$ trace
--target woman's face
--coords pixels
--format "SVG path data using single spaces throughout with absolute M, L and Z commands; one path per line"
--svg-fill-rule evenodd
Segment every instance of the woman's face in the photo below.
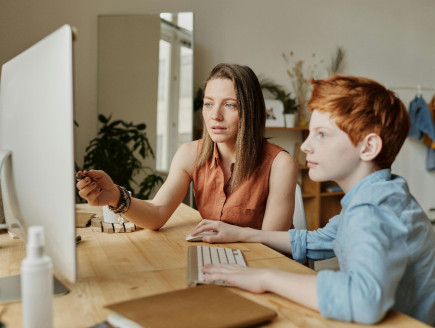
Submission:
M 234 146 L 237 137 L 239 121 L 239 112 L 236 94 L 233 82 L 228 79 L 215 79 L 208 81 L 204 93 L 203 117 L 208 132 L 212 140 L 217 143 L 226 143 Z

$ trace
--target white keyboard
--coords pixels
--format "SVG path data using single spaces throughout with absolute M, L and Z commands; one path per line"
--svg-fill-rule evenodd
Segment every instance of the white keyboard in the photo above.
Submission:
M 203 274 L 201 269 L 204 265 L 211 264 L 222 264 L 220 263 L 237 264 L 247 266 L 241 250 L 237 249 L 207 246 L 188 246 L 188 265 L 187 270 L 188 286 L 192 287 L 198 284 L 206 284 L 229 285 L 228 283 L 221 281 L 217 281 L 211 282 L 203 280 Z

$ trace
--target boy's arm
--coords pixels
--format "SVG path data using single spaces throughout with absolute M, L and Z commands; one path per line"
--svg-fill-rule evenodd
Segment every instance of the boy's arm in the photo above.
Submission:
M 292 255 L 294 259 L 305 264 L 307 257 L 314 260 L 321 259 L 330 258 L 334 256 L 332 249 L 332 241 L 334 240 L 336 233 L 338 217 L 333 217 L 325 227 L 316 231 L 310 231 L 294 229 L 287 231 L 267 231 L 237 226 L 218 221 L 205 219 L 200 222 L 191 233 L 194 236 L 206 231 L 214 231 L 218 234 L 203 237 L 203 241 L 209 243 L 249 242 L 258 242 L 266 245 L 282 253 Z
M 407 239 L 403 236 L 405 230 L 398 220 L 393 219 L 391 212 L 384 211 L 375 206 L 365 205 L 360 205 L 346 212 L 346 225 L 341 231 L 336 241 L 337 249 L 341 254 L 341 267 L 339 272 L 325 271 L 318 272 L 317 291 L 319 308 L 323 316 L 339 320 L 360 322 L 361 323 L 372 324 L 381 320 L 387 311 L 394 305 L 397 287 L 406 267 L 406 247 L 403 241 Z
M 307 259 L 314 260 L 321 260 L 331 258 L 335 256 L 332 246 L 332 242 L 336 239 L 338 224 L 341 215 L 337 215 L 329 220 L 328 224 L 325 227 L 312 231 L 293 229 L 289 231 L 293 259 L 301 263 L 306 263 Z
M 314 274 L 300 274 L 272 269 L 263 269 L 247 267 L 236 265 L 223 264 L 221 265 L 208 265 L 203 268 L 204 279 L 212 281 L 216 280 L 229 282 L 233 286 L 255 293 L 272 292 L 303 305 L 318 311 L 316 287 L 316 282 L 317 276 Z

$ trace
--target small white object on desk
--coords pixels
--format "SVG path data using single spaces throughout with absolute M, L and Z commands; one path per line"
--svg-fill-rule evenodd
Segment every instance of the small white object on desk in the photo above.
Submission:
M 186 239 L 186 241 L 194 242 L 197 241 L 202 241 L 204 236 L 212 236 L 217 234 L 217 232 L 215 231 L 205 231 L 199 234 L 194 236 L 190 235 L 187 235 L 185 239 Z
M 114 224 L 120 224 L 124 223 L 129 222 L 128 220 L 124 218 L 121 214 L 117 214 L 110 210 L 108 206 L 107 205 L 102 207 L 103 211 L 103 218 L 104 222 Z

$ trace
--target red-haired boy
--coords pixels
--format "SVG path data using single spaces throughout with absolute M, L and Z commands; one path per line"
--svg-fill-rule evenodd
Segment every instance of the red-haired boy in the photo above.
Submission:
M 340 267 L 339 271 L 322 270 L 316 275 L 304 275 L 276 270 L 248 268 L 232 265 L 207 266 L 203 269 L 206 280 L 225 280 L 238 287 L 257 293 L 270 291 L 320 311 L 323 316 L 334 319 L 372 324 L 381 320 L 388 310 L 392 308 L 429 324 L 435 325 L 435 233 L 426 215 L 409 191 L 405 179 L 391 173 L 391 166 L 406 138 L 410 127 L 410 120 L 404 105 L 393 93 L 374 81 L 365 78 L 336 75 L 324 80 L 312 81 L 313 92 L 308 106 L 312 112 L 309 135 L 300 148 L 306 153 L 310 178 L 316 181 L 335 180 L 345 193 L 341 203 L 342 209 L 340 214 L 332 218 L 325 227 L 314 231 L 292 229 L 288 232 L 269 232 L 231 226 L 220 222 L 202 221 L 195 230 L 194 235 L 208 229 L 219 232 L 214 236 L 203 237 L 205 242 L 261 242 L 280 251 L 289 253 L 299 262 L 337 257 Z

